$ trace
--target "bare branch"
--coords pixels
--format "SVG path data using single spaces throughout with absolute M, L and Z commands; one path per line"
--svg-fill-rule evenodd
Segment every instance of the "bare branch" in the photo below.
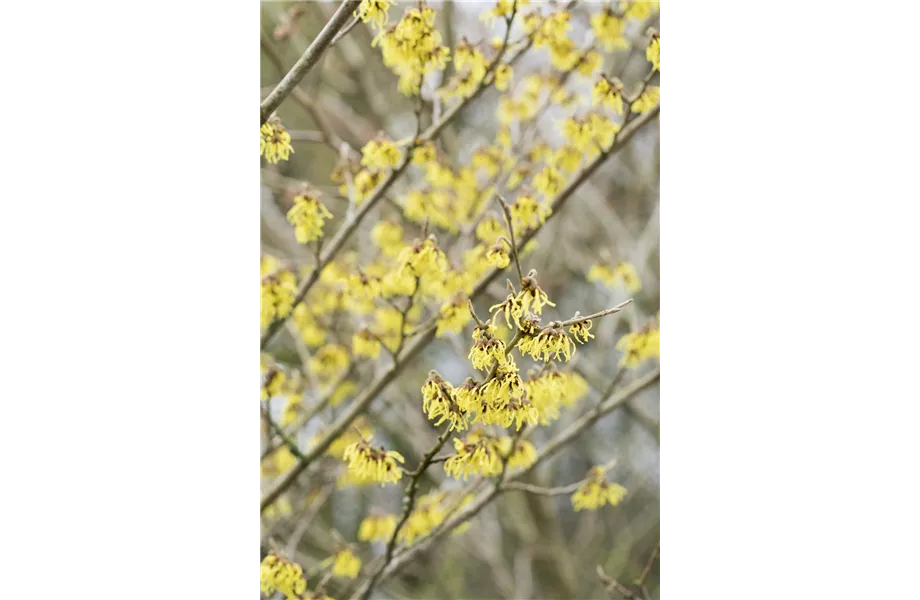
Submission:
M 277 86 L 262 103 L 260 109 L 260 125 L 265 123 L 271 115 L 317 62 L 337 33 L 343 26 L 349 17 L 360 4 L 360 0 L 345 0 L 336 12 L 300 58 Z

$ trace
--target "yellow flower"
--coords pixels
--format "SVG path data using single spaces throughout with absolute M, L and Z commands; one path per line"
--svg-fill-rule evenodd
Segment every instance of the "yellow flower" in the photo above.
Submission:
M 660 99 L 660 88 L 656 86 L 648 86 L 638 99 L 633 102 L 631 106 L 631 110 L 636 113 L 641 114 L 645 113 L 659 103 Z
M 289 500 L 286 497 L 282 496 L 274 503 L 266 508 L 265 512 L 263 514 L 266 519 L 273 520 L 277 520 L 289 516 L 292 512 L 292 507 Z
M 564 178 L 558 170 L 551 166 L 546 166 L 540 172 L 536 174 L 533 180 L 533 184 L 534 188 L 546 197 L 555 196 L 562 188 L 565 182 Z
M 465 414 L 473 412 L 477 409 L 477 403 L 480 399 L 479 394 L 478 383 L 471 377 L 467 377 L 463 384 L 454 390 L 452 397 L 458 408 Z
M 455 67 L 458 71 L 467 70 L 475 74 L 476 79 L 481 80 L 487 69 L 487 61 L 484 55 L 478 49 L 473 47 L 464 39 L 457 46 L 454 53 L 454 59 Z
M 593 139 L 593 133 L 588 121 L 576 117 L 572 117 L 562 122 L 562 132 L 568 143 L 572 145 L 579 150 L 583 150 L 590 144 Z
M 296 239 L 299 243 L 304 244 L 320 239 L 323 235 L 323 227 L 325 219 L 331 219 L 332 215 L 318 198 L 307 192 L 294 196 L 294 203 L 286 216 L 288 222 L 294 226 Z
M 359 417 L 354 423 L 352 427 L 348 429 L 332 442 L 326 451 L 326 454 L 339 459 L 343 459 L 345 451 L 351 445 L 364 439 L 370 439 L 373 434 L 373 430 L 367 423 L 364 417 Z M 323 434 L 322 429 L 311 442 L 311 446 Z
M 384 255 L 388 257 L 396 257 L 404 245 L 403 238 L 403 230 L 400 224 L 393 221 L 386 220 L 378 223 L 371 229 L 371 238 Z
M 346 468 L 337 478 L 336 483 L 336 487 L 339 489 L 350 487 L 360 487 L 373 485 L 377 483 L 371 476 L 365 474 L 359 475 L 354 472 L 350 471 Z
M 430 493 L 421 497 L 406 522 L 397 535 L 397 541 L 404 544 L 410 544 L 419 537 L 429 533 L 443 522 L 446 516 L 441 504 L 443 493 Z
M 487 261 L 492 265 L 502 270 L 510 264 L 510 257 L 509 252 L 504 243 L 499 242 L 495 244 L 487 251 L 486 256 Z
M 392 0 L 362 0 L 354 14 L 356 17 L 360 18 L 362 22 L 366 23 L 371 22 L 374 29 L 378 31 L 382 30 L 389 20 L 388 11 L 389 7 L 393 4 Z
M 631 263 L 624 262 L 617 265 L 612 271 L 612 275 L 614 283 L 621 283 L 629 293 L 634 294 L 641 290 L 641 283 L 637 272 L 635 268 Z
M 548 16 L 540 22 L 538 27 L 534 32 L 534 48 L 540 48 L 550 46 L 555 43 L 567 40 L 567 32 L 571 27 L 570 20 L 572 15 L 568 12 L 563 10 L 552 14 Z
M 594 264 L 589 270 L 587 274 L 587 281 L 592 282 L 601 282 L 611 287 L 615 284 L 616 279 L 612 269 L 608 266 L 603 264 Z
M 634 367 L 652 358 L 660 358 L 660 332 L 657 325 L 649 325 L 640 330 L 627 334 L 620 338 L 615 346 L 617 350 L 625 352 L 619 364 L 626 368 Z
M 334 561 L 332 569 L 333 576 L 355 579 L 360 571 L 361 564 L 361 560 L 352 553 L 349 549 L 345 548 L 337 552 L 334 556 Z
M 504 363 L 506 355 L 506 348 L 503 341 L 493 336 L 491 331 L 494 331 L 494 326 L 488 325 L 486 330 L 481 330 L 478 326 L 474 329 L 473 338 L 475 341 L 469 353 L 468 357 L 471 361 L 474 368 L 485 371 L 490 369 L 494 362 Z
M 331 344 L 323 347 L 316 353 L 312 357 L 310 361 L 310 370 L 322 381 L 331 381 L 345 371 L 349 364 L 349 355 L 347 349 L 342 346 L 335 344 Z
M 653 64 L 653 70 L 660 71 L 660 37 L 658 33 L 653 33 L 646 51 L 646 59 Z
M 496 18 L 501 18 L 506 19 L 510 17 L 515 9 L 515 0 L 497 0 L 496 6 L 480 15 L 479 19 L 491 27 L 493 25 Z M 516 5 L 517 12 L 523 7 L 529 5 L 529 0 L 517 0 Z
M 364 519 L 359 526 L 358 539 L 362 541 L 388 541 L 392 536 L 395 530 L 397 523 L 397 517 L 394 515 L 371 515 Z
M 531 271 L 522 281 L 522 289 L 518 296 L 522 312 L 532 312 L 538 315 L 542 314 L 542 310 L 544 305 L 555 306 L 553 302 L 549 301 L 547 294 L 539 285 L 534 277 L 535 271 Z
M 504 316 L 507 325 L 510 329 L 512 320 L 519 326 L 521 317 L 523 313 L 520 297 L 510 293 L 503 302 L 490 307 L 489 312 L 493 313 L 493 324 L 500 311 Z M 499 312 L 494 312 L 497 308 Z
M 296 465 L 298 461 L 287 445 L 282 445 L 266 458 L 263 467 L 263 475 L 268 476 L 278 476 L 284 474 Z
M 260 131 L 261 136 L 260 147 L 260 155 L 264 156 L 267 162 L 274 164 L 280 161 L 289 159 L 289 154 L 295 152 L 290 143 L 291 139 L 290 135 L 278 119 L 274 116 L 261 126 Z
M 354 356 L 362 356 L 370 358 L 375 358 L 379 355 L 381 347 L 380 341 L 366 328 L 362 328 L 355 333 L 352 338 L 352 345 Z
M 512 67 L 507 64 L 501 64 L 494 70 L 494 79 L 495 87 L 500 91 L 505 91 L 508 89 L 513 73 Z
M 494 176 L 502 168 L 505 157 L 502 150 L 497 147 L 487 147 L 477 149 L 472 156 L 471 162 L 474 167 L 483 169 L 486 174 L 490 177 Z
M 657 11 L 659 7 L 659 2 L 655 1 L 641 0 L 622 0 L 619 5 L 619 9 L 626 19 L 631 19 L 640 21 L 645 19 L 650 15 L 653 10 Z
M 548 327 L 535 336 L 525 336 L 519 341 L 517 346 L 523 354 L 528 354 L 536 360 L 548 361 L 552 358 L 558 360 L 561 356 L 566 361 L 570 360 L 572 354 L 575 350 L 575 345 L 563 329 L 559 328 Z
M 568 173 L 572 173 L 576 171 L 581 161 L 585 154 L 577 149 L 570 145 L 563 145 L 550 156 L 549 163 L 555 167 Z
M 508 456 L 507 465 L 508 469 L 526 468 L 535 462 L 537 455 L 535 446 L 530 442 L 526 440 L 519 440 L 515 441 L 512 449 L 512 439 L 506 436 L 499 439 L 502 455 Z
M 276 367 L 269 367 L 263 374 L 262 380 L 261 399 L 267 400 L 280 394 L 287 379 L 285 373 Z
M 424 166 L 436 160 L 437 155 L 437 151 L 434 143 L 429 141 L 417 147 L 413 152 L 412 160 L 414 165 Z
M 284 270 L 263 278 L 261 284 L 261 317 L 260 322 L 263 329 L 267 327 L 274 319 L 286 317 L 291 311 L 297 290 L 295 275 L 290 271 Z
M 510 207 L 515 231 L 526 229 L 534 228 L 545 223 L 546 219 L 553 213 L 551 208 L 537 201 L 534 197 L 526 195 L 520 195 Z
M 405 248 L 401 251 L 397 259 L 402 268 L 414 276 L 420 277 L 430 274 L 436 274 L 446 271 L 448 267 L 446 256 L 433 239 L 429 238 L 424 241 Z
M 589 115 L 588 120 L 593 133 L 597 146 L 589 148 L 587 153 L 589 157 L 594 157 L 598 152 L 598 148 L 606 149 L 610 148 L 616 135 L 620 130 L 620 125 L 615 123 L 605 115 L 595 114 Z
M 324 343 L 326 335 L 325 331 L 317 321 L 314 315 L 307 307 L 306 303 L 299 303 L 293 310 L 292 319 L 304 342 L 310 348 L 316 347 Z
M 471 439 L 463 440 L 454 438 L 453 443 L 456 454 L 445 461 L 444 468 L 447 475 L 455 479 L 467 479 L 472 475 L 481 475 L 485 477 L 495 476 L 501 473 L 502 466 L 500 448 L 498 441 L 490 438 Z
M 531 173 L 531 167 L 525 165 L 517 168 L 513 171 L 511 173 L 506 182 L 506 187 L 510 190 L 514 190 L 518 188 Z
M 429 372 L 429 376 L 425 383 L 421 389 L 423 400 L 422 410 L 432 419 L 439 415 L 449 413 L 450 406 L 454 404 L 453 397 L 453 388 L 451 384 L 442 378 L 437 371 L 433 370 Z
M 385 174 L 381 171 L 360 170 L 355 176 L 353 180 L 354 194 L 354 200 L 356 205 L 360 206 L 364 200 L 368 198 L 377 187 Z
M 590 339 L 594 338 L 595 336 L 589 332 L 593 324 L 591 320 L 573 324 L 569 330 L 573 338 L 580 343 L 586 343 Z
M 293 425 L 296 421 L 298 416 L 303 409 L 302 405 L 303 399 L 303 393 L 292 392 L 287 394 L 287 401 L 282 411 L 280 422 L 281 427 L 287 427 Z
M 594 510 L 606 504 L 616 506 L 628 492 L 625 488 L 617 484 L 606 481 L 604 467 L 595 467 L 588 473 L 588 480 L 570 497 L 575 511 L 580 511 L 584 509 Z
M 399 76 L 398 88 L 404 95 L 418 95 L 424 74 L 444 69 L 449 55 L 449 50 L 441 44 L 442 39 L 440 33 L 434 29 L 435 11 L 429 7 L 408 9 L 398 23 L 381 31 L 373 41 L 372 46 L 380 45 L 384 64 Z
M 306 588 L 306 581 L 303 576 L 303 570 L 300 565 L 275 554 L 268 554 L 262 561 L 260 571 L 260 581 L 261 591 L 268 596 L 277 591 L 281 592 L 288 600 L 298 599 Z
M 623 88 L 622 84 L 619 80 L 615 78 L 611 81 L 602 76 L 596 82 L 592 90 L 592 101 L 593 105 L 602 104 L 621 116 L 624 112 L 622 92 Z
M 437 328 L 436 333 L 437 337 L 441 337 L 445 332 L 460 333 L 462 329 L 472 318 L 468 309 L 465 295 L 461 294 L 457 294 L 453 299 L 446 302 L 440 307 L 437 322 Z
M 345 290 L 347 305 L 353 311 L 359 314 L 368 314 L 374 309 L 374 301 L 381 293 L 382 287 L 380 278 L 367 274 L 363 272 L 349 275 L 345 282 Z
M 338 406 L 346 399 L 352 396 L 357 390 L 357 385 L 352 381 L 344 381 L 334 389 L 329 399 L 329 406 L 334 407 Z
M 597 52 L 592 50 L 584 54 L 577 66 L 576 70 L 581 75 L 585 77 L 591 77 L 602 65 L 602 56 Z
M 380 482 L 382 488 L 387 482 L 398 483 L 402 476 L 402 468 L 396 463 L 404 463 L 406 459 L 397 451 L 387 451 L 382 447 L 374 448 L 368 443 L 362 440 L 348 446 L 344 451 L 343 458 L 348 464 L 348 471 L 359 477 L 371 479 L 376 482 Z
M 399 164 L 402 159 L 402 154 L 398 147 L 391 141 L 380 138 L 369 141 L 362 149 L 362 155 L 361 164 L 369 169 L 384 170 L 395 167 Z
M 477 225 L 475 233 L 478 240 L 484 243 L 490 244 L 495 243 L 500 236 L 508 237 L 508 234 L 500 220 L 493 216 L 484 219 Z
M 624 32 L 624 23 L 611 12 L 607 7 L 604 10 L 591 16 L 591 25 L 596 37 L 604 46 L 607 52 L 611 52 L 619 48 L 624 49 L 629 47 L 629 42 L 625 39 Z

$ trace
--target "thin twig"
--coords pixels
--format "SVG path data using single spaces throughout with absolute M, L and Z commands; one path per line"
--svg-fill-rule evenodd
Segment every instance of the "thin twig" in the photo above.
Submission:
M 502 211 L 508 227 L 511 240 L 511 251 L 518 274 L 520 282 L 523 284 L 524 276 L 519 258 L 519 253 L 515 238 L 510 209 L 506 201 L 501 195 L 496 193 L 496 197 L 502 208 Z
M 261 104 L 260 111 L 261 125 L 265 123 L 271 115 L 317 62 L 337 33 L 342 28 L 349 16 L 360 5 L 360 0 L 345 0 L 336 12 L 307 49 L 278 85 Z
M 332 40 L 329 45 L 329 47 L 335 46 L 338 42 L 350 32 L 361 20 L 356 16 L 353 20 L 338 33 Z
M 387 544 L 385 555 L 383 560 L 363 588 L 363 592 L 360 597 L 361 600 L 367 600 L 374 586 L 385 569 L 392 560 L 399 533 L 409 518 L 414 508 L 418 489 L 418 484 L 421 476 L 431 464 L 435 454 L 442 448 L 450 433 L 449 427 L 439 437 L 433 448 L 426 453 L 417 469 L 410 474 L 412 478 L 407 489 L 407 494 L 404 500 L 404 509 L 400 520 L 394 530 Z

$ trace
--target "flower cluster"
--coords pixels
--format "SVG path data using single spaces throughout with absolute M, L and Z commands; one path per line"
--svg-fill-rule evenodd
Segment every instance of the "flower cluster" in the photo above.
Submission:
M 607 482 L 605 478 L 605 467 L 594 467 L 589 472 L 586 480 L 571 497 L 572 504 L 575 511 L 580 511 L 584 509 L 594 510 L 606 504 L 616 507 L 628 491 L 618 484 Z
M 330 444 L 326 451 L 326 454 L 343 460 L 345 451 L 350 446 L 365 439 L 370 439 L 373 435 L 373 430 L 363 417 L 359 417 L 348 430 L 344 432 Z
M 562 327 L 556 327 L 548 326 L 535 335 L 526 335 L 522 337 L 517 346 L 523 354 L 528 354 L 536 360 L 548 361 L 552 359 L 558 360 L 561 356 L 565 361 L 570 360 L 572 354 L 575 350 L 575 345 Z
M 392 141 L 380 137 L 370 141 L 362 148 L 362 155 L 361 164 L 370 169 L 376 171 L 383 171 L 398 166 L 402 159 L 402 154 L 398 147 Z
M 631 110 L 638 114 L 642 114 L 650 110 L 660 102 L 660 88 L 656 86 L 648 86 L 642 93 L 631 105 Z
M 348 367 L 350 362 L 348 350 L 343 346 L 335 344 L 329 344 L 321 348 L 314 354 L 310 360 L 310 368 L 313 373 L 319 380 L 327 382 L 332 381 L 344 372 Z
M 388 11 L 393 2 L 392 0 L 362 0 L 354 14 L 354 16 L 358 18 L 364 23 L 371 23 L 374 28 L 379 31 L 385 27 L 389 19 Z
M 262 277 L 259 283 L 259 326 L 265 329 L 277 318 L 283 318 L 289 315 L 294 304 L 294 297 L 297 293 L 297 277 L 289 270 L 283 269 Z
M 382 447 L 373 448 L 368 442 L 363 440 L 347 446 L 342 457 L 348 464 L 348 471 L 360 478 L 366 478 L 379 483 L 383 486 L 388 482 L 397 483 L 402 477 L 402 468 L 396 463 L 404 463 L 405 459 L 399 452 L 386 450 Z
M 545 223 L 547 218 L 552 214 L 552 209 L 545 204 L 537 201 L 533 196 L 525 195 L 520 195 L 510 207 L 512 218 L 512 225 L 516 231 L 521 231 L 534 228 Z
M 379 541 L 383 542 L 387 541 L 392 537 L 397 525 L 397 517 L 394 515 L 372 515 L 367 517 L 361 522 L 358 532 L 358 539 L 362 541 Z
M 299 599 L 306 589 L 306 581 L 303 575 L 303 570 L 300 565 L 275 554 L 268 554 L 262 561 L 260 571 L 260 581 L 261 591 L 268 596 L 277 591 L 281 592 L 288 600 Z
M 281 160 L 288 161 L 289 155 L 295 151 L 290 143 L 291 139 L 290 135 L 278 119 L 274 116 L 261 126 L 260 131 L 260 155 L 264 156 L 269 163 L 277 163 Z
M 404 525 L 397 535 L 397 541 L 406 544 L 410 544 L 416 539 L 429 533 L 436 527 L 443 523 L 447 515 L 443 505 L 446 495 L 442 493 L 431 493 L 420 497 Z
M 448 430 L 456 430 L 461 431 L 467 429 L 468 425 L 466 411 L 460 407 L 455 398 L 453 386 L 442 378 L 436 371 L 431 371 L 428 378 L 422 388 L 423 401 L 422 408 L 430 420 L 441 418 L 435 423 L 435 427 L 445 422 L 449 422 Z
M 323 236 L 323 227 L 325 219 L 329 219 L 333 216 L 315 194 L 307 190 L 294 197 L 292 207 L 286 215 L 287 221 L 294 227 L 296 240 L 303 245 L 319 239 Z
M 445 472 L 451 477 L 464 480 L 473 475 L 491 477 L 499 475 L 502 471 L 502 465 L 505 460 L 507 469 L 520 469 L 527 468 L 535 462 L 537 455 L 536 449 L 532 443 L 526 440 L 514 440 L 507 436 L 496 438 L 487 435 L 478 430 L 470 433 L 465 439 L 454 438 L 453 443 L 456 454 L 447 459 L 444 466 Z
M 624 35 L 624 21 L 615 15 L 608 5 L 602 11 L 591 16 L 591 26 L 596 38 L 603 44 L 606 52 L 612 52 L 618 49 L 628 48 L 629 44 Z
M 609 287 L 614 287 L 621 284 L 629 293 L 634 294 L 641 290 L 641 283 L 637 272 L 634 266 L 627 262 L 622 262 L 612 268 L 604 264 L 597 264 L 592 266 L 588 271 L 587 278 L 588 282 L 600 282 Z
M 419 95 L 421 83 L 425 75 L 436 70 L 443 70 L 449 57 L 449 49 L 442 45 L 441 33 L 434 29 L 435 11 L 429 7 L 408 9 L 398 24 L 383 29 L 374 40 L 373 45 L 380 45 L 384 64 L 399 76 L 398 88 L 404 95 Z
M 454 63 L 457 73 L 439 93 L 446 101 L 455 98 L 464 98 L 470 96 L 479 86 L 485 77 L 488 67 L 488 62 L 485 56 L 479 49 L 472 46 L 465 38 L 454 50 Z
M 617 79 L 609 80 L 602 75 L 595 84 L 592 90 L 592 102 L 594 106 L 601 104 L 619 115 L 624 114 L 624 109 L 622 92 L 623 88 L 622 82 Z
M 361 564 L 361 560 L 356 556 L 347 548 L 343 548 L 332 557 L 333 561 L 332 572 L 333 576 L 354 579 L 356 578 L 360 570 Z
M 660 331 L 657 323 L 652 323 L 637 331 L 629 333 L 620 338 L 616 345 L 616 349 L 624 353 L 620 362 L 621 366 L 628 368 L 635 367 L 650 359 L 660 359 Z
M 539 424 L 545 426 L 550 424 L 559 418 L 563 407 L 571 407 L 575 402 L 586 394 L 589 388 L 586 382 L 577 374 L 560 372 L 554 363 L 547 363 L 544 368 L 530 373 L 525 383 L 525 393 L 538 412 Z
M 353 335 L 352 343 L 353 355 L 360 356 L 371 358 L 376 358 L 380 354 L 381 344 L 379 338 L 365 327 L 360 329 Z
M 649 62 L 651 62 L 654 70 L 660 71 L 660 35 L 655 31 L 651 36 L 649 43 L 646 50 L 646 57 Z

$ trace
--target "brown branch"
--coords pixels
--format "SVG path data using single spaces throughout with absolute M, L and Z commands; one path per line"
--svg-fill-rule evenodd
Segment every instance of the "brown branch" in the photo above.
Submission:
M 278 85 L 260 105 L 260 125 L 265 123 L 271 115 L 317 62 L 337 33 L 343 26 L 349 17 L 360 4 L 360 0 L 345 0 L 304 53 Z

